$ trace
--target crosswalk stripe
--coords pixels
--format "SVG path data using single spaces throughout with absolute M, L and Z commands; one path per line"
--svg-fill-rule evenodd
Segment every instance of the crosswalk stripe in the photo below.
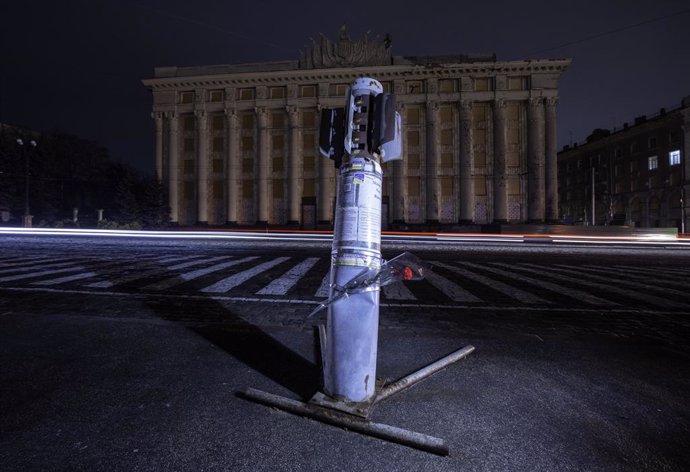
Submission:
M 206 263 L 229 258 L 229 256 L 222 256 L 208 259 L 196 260 L 185 262 L 168 267 L 156 267 L 152 269 L 123 276 L 115 279 L 96 282 L 88 284 L 85 286 L 95 288 L 110 288 L 114 286 L 132 282 L 161 274 L 165 274 L 172 270 L 178 270 L 199 265 L 207 264 Z M 175 258 L 173 261 L 188 259 L 187 257 L 181 259 Z
M 633 271 L 644 273 L 658 274 L 663 275 L 667 275 L 685 276 L 690 275 L 690 273 L 682 269 L 664 268 L 641 267 L 623 266 L 614 266 L 614 267 L 626 269 Z
M 689 305 L 686 303 L 680 303 L 646 293 L 650 287 L 648 285 L 632 281 L 617 280 L 617 282 L 632 288 L 644 290 L 629 290 L 610 284 L 612 278 L 595 275 L 590 273 L 586 274 L 586 279 L 561 274 L 570 274 L 582 276 L 582 271 L 541 266 L 533 264 L 521 264 L 524 270 L 535 273 L 541 273 L 545 272 L 549 273 L 549 277 L 554 277 L 567 282 L 576 283 L 598 289 L 602 289 L 606 291 L 627 297 L 643 301 L 651 304 L 674 308 L 684 308 Z M 678 296 L 686 296 L 686 293 L 666 288 L 666 292 Z M 525 267 L 535 267 L 534 271 Z M 597 280 L 605 283 L 592 282 Z
M 549 282 L 545 280 L 532 278 L 527 276 L 498 268 L 463 261 L 457 263 L 467 267 L 483 270 L 515 280 L 519 282 L 526 282 L 553 292 L 579 300 L 589 304 L 606 306 L 611 305 L 618 305 L 617 303 L 597 297 L 581 290 L 574 289 Z
M 452 300 L 458 302 L 472 303 L 481 302 L 483 301 L 463 288 L 442 276 L 431 271 L 427 271 L 424 278 L 436 288 L 442 292 Z
M 417 299 L 411 291 L 406 287 L 402 281 L 400 281 L 382 287 L 384 298 L 394 300 L 415 300 Z
M 21 267 L 17 267 L 10 269 L 6 269 L 0 270 L 0 274 L 17 273 L 24 272 L 28 272 L 45 269 L 62 267 L 70 265 L 74 265 L 82 263 L 82 261 L 71 261 L 69 262 L 65 262 L 45 264 L 33 265 Z
M 224 293 L 241 284 L 250 278 L 283 262 L 290 259 L 289 257 L 278 257 L 278 258 L 265 262 L 254 267 L 225 278 L 200 290 L 206 293 Z
M 204 268 L 189 272 L 183 273 L 170 277 L 158 282 L 148 285 L 143 288 L 150 290 L 163 290 L 186 282 L 239 264 L 253 260 L 258 258 L 258 256 L 252 256 L 241 259 L 233 260 L 226 262 L 217 264 Z
M 579 270 L 580 267 L 584 267 L 589 271 L 602 274 L 609 274 L 623 276 L 630 279 L 645 281 L 651 285 L 658 284 L 664 289 L 668 286 L 674 286 L 688 290 L 690 287 L 690 282 L 684 282 L 677 276 L 672 274 L 668 274 L 672 281 L 667 278 L 662 279 L 656 278 L 650 278 L 649 275 L 644 275 L 633 273 L 629 270 L 622 269 L 618 269 L 614 267 L 606 267 L 608 268 L 590 265 L 578 266 L 562 264 L 557 264 L 556 267 Z
M 153 262 L 160 264 L 163 264 L 175 262 L 180 262 L 192 259 L 196 259 L 203 258 L 203 255 L 193 255 L 189 256 L 184 256 L 180 257 L 176 256 L 167 256 L 160 258 L 156 258 Z M 203 260 L 208 260 L 207 258 Z
M 27 274 L 23 274 L 10 276 L 0 277 L 0 282 L 6 282 L 40 277 L 48 275 L 52 275 L 60 273 L 82 270 L 85 269 L 81 266 L 73 266 L 59 269 L 34 272 Z
M 268 295 L 285 295 L 298 281 L 302 277 L 317 263 L 320 258 L 316 257 L 310 257 L 296 265 L 280 277 L 271 282 L 271 283 L 257 292 L 257 294 Z
M 437 266 L 442 267 L 452 272 L 489 287 L 495 290 L 519 301 L 523 303 L 532 304 L 550 304 L 551 302 L 546 300 L 531 293 L 479 274 L 465 269 L 436 261 L 432 263 Z
M 314 297 L 321 298 L 326 298 L 329 296 L 330 282 L 330 270 L 323 278 L 321 284 L 315 293 Z
M 59 278 L 33 282 L 32 285 L 36 285 L 47 286 L 55 285 L 94 277 L 99 274 L 95 272 L 84 272 L 68 276 L 60 277 Z
M 42 262 L 54 259 L 54 257 L 43 256 L 39 256 L 27 257 L 17 256 L 3 259 L 0 263 L 0 267 L 4 268 L 9 267 L 26 265 L 28 263 L 33 263 Z

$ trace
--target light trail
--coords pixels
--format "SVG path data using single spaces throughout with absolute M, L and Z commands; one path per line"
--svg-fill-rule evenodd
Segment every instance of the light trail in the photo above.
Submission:
M 581 246 L 592 245 L 661 246 L 690 248 L 690 238 L 665 234 L 645 234 L 628 236 L 596 235 L 529 234 L 452 233 L 397 232 L 383 232 L 382 237 L 382 244 L 393 243 L 422 245 L 429 244 L 453 246 L 461 243 L 510 244 L 559 245 L 571 244 Z M 229 240 L 262 241 L 320 242 L 330 244 L 333 236 L 331 231 L 278 230 L 193 230 L 161 231 L 143 230 L 82 229 L 70 228 L 18 228 L 2 227 L 0 234 L 10 235 L 60 236 L 118 237 L 185 240 Z

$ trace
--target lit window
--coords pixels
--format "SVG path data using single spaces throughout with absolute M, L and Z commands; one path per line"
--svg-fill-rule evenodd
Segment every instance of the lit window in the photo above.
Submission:
M 680 163 L 680 150 L 673 150 L 669 152 L 669 165 L 673 166 L 674 165 L 679 165 Z
M 648 159 L 648 168 L 649 170 L 653 170 L 658 168 L 658 160 L 657 156 L 650 156 Z

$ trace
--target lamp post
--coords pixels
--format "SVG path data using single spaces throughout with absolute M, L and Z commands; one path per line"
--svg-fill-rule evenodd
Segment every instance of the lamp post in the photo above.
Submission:
M 30 189 L 30 162 L 28 150 L 24 148 L 24 142 L 20 137 L 16 141 L 21 148 L 24 155 L 25 161 L 25 208 L 23 220 L 23 226 L 28 228 L 32 227 L 32 216 L 30 213 L 30 205 L 29 201 Z M 28 144 L 34 148 L 38 145 L 35 140 L 30 140 Z

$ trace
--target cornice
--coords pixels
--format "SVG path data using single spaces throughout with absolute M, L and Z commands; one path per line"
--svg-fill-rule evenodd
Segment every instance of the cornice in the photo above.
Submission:
M 192 76 L 143 79 L 142 83 L 153 90 L 158 91 L 173 90 L 181 88 L 212 88 L 284 85 L 295 83 L 310 84 L 335 81 L 348 82 L 362 76 L 373 75 L 380 81 L 405 80 L 423 80 L 429 78 L 456 78 L 469 75 L 517 75 L 545 73 L 550 74 L 562 74 L 571 63 L 571 59 L 488 62 L 482 63 L 419 65 L 399 65 L 326 69 L 291 70 L 224 74 L 212 74 Z

